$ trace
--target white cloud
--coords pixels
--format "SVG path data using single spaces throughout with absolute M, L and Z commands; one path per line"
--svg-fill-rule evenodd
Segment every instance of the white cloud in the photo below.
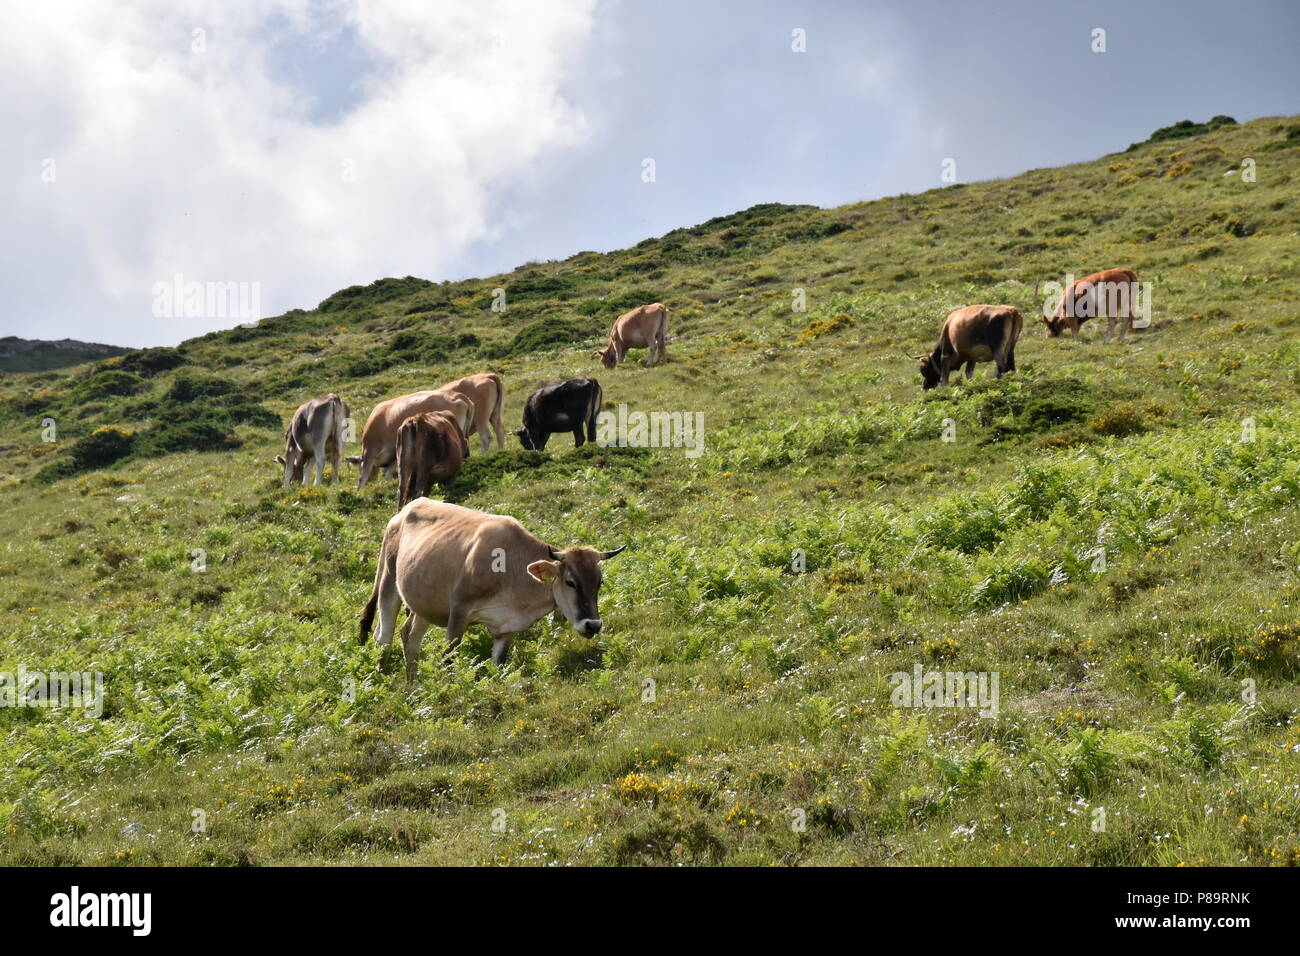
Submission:
M 264 312 L 310 305 L 343 285 L 389 275 L 438 275 L 453 271 L 470 244 L 493 236 L 503 219 L 492 198 L 506 185 L 531 176 L 546 159 L 583 145 L 589 133 L 587 118 L 563 92 L 594 29 L 592 0 L 479 0 L 469 5 L 410 0 L 276 0 L 255 5 L 204 0 L 140 0 L 132 4 L 5 4 L 0 21 L 0 137 L 15 146 L 0 169 L 0 202 L 11 211 L 9 244 L 0 260 L 0 285 L 11 291 L 5 324 L 33 336 L 41 331 L 28 317 L 37 313 L 58 319 L 60 333 L 129 343 L 171 341 L 230 322 L 160 325 L 150 314 L 152 285 L 181 272 L 189 281 L 260 282 Z M 293 50 L 304 54 L 342 34 L 368 64 L 354 100 L 325 121 L 314 119 L 313 90 L 296 88 L 281 67 Z M 57 181 L 41 182 L 42 160 L 54 159 Z M 194 29 L 203 29 L 203 51 L 192 50 Z

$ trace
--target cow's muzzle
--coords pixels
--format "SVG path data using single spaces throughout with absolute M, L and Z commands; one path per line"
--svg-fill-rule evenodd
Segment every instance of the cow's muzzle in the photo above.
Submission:
M 601 631 L 603 627 L 602 619 L 596 618 L 585 619 L 577 623 L 576 628 L 581 635 L 588 637 L 593 637 Z

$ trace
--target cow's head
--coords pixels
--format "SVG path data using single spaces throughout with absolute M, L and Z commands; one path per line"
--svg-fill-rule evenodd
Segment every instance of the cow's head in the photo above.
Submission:
M 603 577 L 600 563 L 612 558 L 625 549 L 626 545 L 612 551 L 601 552 L 589 547 L 579 546 L 561 550 L 549 549 L 551 560 L 539 560 L 528 565 L 527 572 L 537 581 L 550 584 L 557 609 L 567 618 L 577 632 L 585 637 L 594 637 L 604 627 L 599 615 L 597 600 Z
M 593 355 L 600 359 L 602 366 L 607 369 L 613 369 L 617 363 L 614 345 L 612 343 L 602 350 L 594 350 Z
M 517 429 L 515 433 L 524 449 L 528 450 L 543 451 L 550 435 L 542 433 L 535 433 L 526 426 L 519 429 Z
M 922 376 L 923 390 L 930 390 L 939 384 L 941 377 L 938 361 L 933 353 L 929 353 L 913 357 L 919 360 L 919 370 Z
M 282 466 L 284 474 L 283 487 L 302 481 L 306 457 L 293 439 L 286 434 L 286 448 L 284 454 L 276 456 L 275 461 Z
M 1064 319 L 1056 315 L 1044 318 L 1045 332 L 1047 337 L 1059 337 L 1066 328 Z

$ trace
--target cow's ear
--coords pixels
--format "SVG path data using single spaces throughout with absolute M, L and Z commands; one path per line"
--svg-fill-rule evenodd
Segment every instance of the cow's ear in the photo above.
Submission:
M 527 570 L 530 576 L 536 580 L 544 583 L 549 581 L 558 575 L 560 565 L 559 561 L 539 560 L 528 565 Z

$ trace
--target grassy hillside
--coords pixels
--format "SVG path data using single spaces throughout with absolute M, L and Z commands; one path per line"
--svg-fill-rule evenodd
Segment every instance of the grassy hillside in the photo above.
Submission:
M 1300 394 L 1299 119 L 1268 119 L 1145 144 L 1093 162 L 833 209 L 764 205 L 605 255 L 590 253 L 459 284 L 390 279 L 336 293 L 315 309 L 66 372 L 9 377 L 0 382 L 0 657 L 6 669 L 103 671 L 105 713 L 0 707 L 0 863 L 466 863 L 1271 864 L 1300 862 Z M 542 456 L 517 449 L 475 457 L 449 496 L 470 506 L 514 515 L 552 544 L 632 545 L 609 566 L 601 609 L 607 630 L 591 642 L 545 619 L 497 673 L 485 634 L 471 632 L 453 664 L 441 665 L 431 630 L 414 690 L 355 634 L 395 489 L 391 481 L 283 491 L 275 464 L 283 421 L 304 398 L 336 389 L 360 419 L 382 398 L 488 368 L 504 376 L 512 428 L 528 391 L 546 378 L 595 373 L 609 406 L 705 412 L 706 454 L 692 461 L 677 449 L 573 449 L 564 435 Z M 1034 282 L 1126 265 L 1153 286 L 1154 322 L 1124 345 L 1043 337 Z M 985 301 L 1027 310 L 1017 374 L 922 394 L 912 355 L 930 348 L 949 309 Z M 602 371 L 589 353 L 622 308 L 657 299 L 674 310 L 668 364 Z M 1000 713 L 892 707 L 890 675 L 915 668 L 998 673 Z M 1256 182 L 1224 173 L 1254 158 Z M 56 419 L 58 441 L 41 441 L 44 418 Z M 506 312 L 490 311 L 494 288 L 506 289 Z M 793 289 L 806 290 L 808 311 L 791 311 Z
M 54 341 L 24 339 L 13 336 L 0 337 L 0 373 L 47 371 L 53 369 L 64 369 L 81 364 L 127 353 L 132 350 L 123 347 L 65 339 Z

